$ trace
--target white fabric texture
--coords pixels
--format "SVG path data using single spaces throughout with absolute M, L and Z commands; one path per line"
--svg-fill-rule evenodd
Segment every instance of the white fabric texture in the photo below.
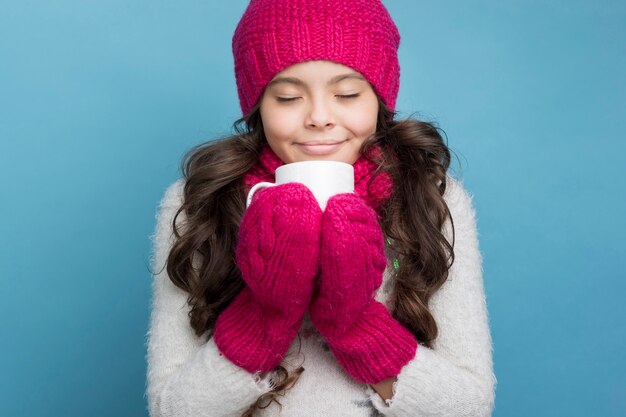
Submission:
M 281 406 L 274 404 L 255 413 L 260 416 L 308 417 L 322 415 L 330 417 L 350 417 L 393 416 L 397 417 L 472 416 L 490 416 L 494 407 L 496 379 L 493 372 L 492 343 L 482 276 L 482 259 L 479 249 L 475 213 L 470 196 L 458 180 L 448 176 L 448 186 L 444 196 L 452 215 L 456 234 L 455 261 L 444 284 L 431 298 L 429 306 L 438 326 L 439 335 L 430 348 L 419 344 L 415 357 L 402 370 L 394 387 L 394 398 L 386 403 L 371 387 L 352 380 L 341 368 L 307 316 L 282 365 L 291 370 L 301 365 L 306 369 L 295 385 L 280 400 Z M 152 310 L 147 340 L 147 397 L 151 417 L 239 417 L 261 394 L 271 390 L 272 374 L 262 378 L 237 367 L 220 354 L 212 339 L 207 342 L 196 336 L 189 324 L 187 294 L 172 283 L 164 267 L 173 239 L 171 225 L 174 214 L 181 204 L 183 181 L 179 179 L 168 188 L 160 204 L 153 241 L 152 267 L 154 272 Z M 393 284 L 389 268 L 376 298 L 387 305 L 387 295 Z M 444 235 L 452 242 L 449 220 L 444 227 Z

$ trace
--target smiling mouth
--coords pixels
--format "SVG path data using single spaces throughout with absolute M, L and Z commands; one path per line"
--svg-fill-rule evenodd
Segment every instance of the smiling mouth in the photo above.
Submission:
M 300 143 L 295 144 L 305 153 L 315 155 L 322 155 L 331 154 L 337 151 L 345 142 L 345 140 L 341 141 L 319 141 Z

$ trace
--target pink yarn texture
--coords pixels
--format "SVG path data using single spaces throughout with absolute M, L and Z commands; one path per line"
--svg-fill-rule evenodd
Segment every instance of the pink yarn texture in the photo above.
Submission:
M 267 372 L 279 365 L 291 342 L 295 338 L 311 299 L 315 276 L 318 271 L 320 240 L 321 210 L 312 193 L 303 184 L 292 183 L 261 190 L 246 211 L 242 219 L 236 251 L 236 260 L 247 286 L 241 292 L 219 316 L 214 329 L 214 340 L 220 351 L 233 363 L 251 372 Z
M 386 307 L 373 298 L 381 284 L 386 262 L 384 240 L 375 209 L 388 201 L 393 192 L 393 183 L 389 174 L 378 170 L 377 164 L 362 156 L 355 163 L 355 193 L 332 196 L 323 214 L 312 194 L 305 186 L 295 183 L 284 184 L 259 191 L 242 219 L 236 255 L 237 263 L 247 285 L 217 320 L 214 337 L 219 350 L 234 363 L 251 372 L 272 370 L 280 363 L 291 342 L 295 337 L 309 305 L 312 321 L 325 338 L 341 366 L 356 380 L 366 383 L 375 383 L 398 374 L 403 366 L 415 355 L 417 344 L 415 337 L 391 316 Z M 274 171 L 283 164 L 269 146 L 264 146 L 257 163 L 243 179 L 248 189 L 260 181 L 274 181 Z M 382 156 L 382 151 L 374 146 L 367 155 L 375 160 Z M 313 296 L 315 276 L 319 273 L 318 295 Z
M 372 207 L 377 208 L 387 202 L 393 192 L 393 182 L 391 177 L 387 172 L 383 171 L 378 172 L 378 165 L 367 158 L 377 160 L 382 158 L 382 151 L 377 147 L 371 148 L 366 157 L 362 156 L 353 164 L 355 179 L 355 193 L 363 198 Z M 245 176 L 244 181 L 248 188 L 250 188 L 260 182 L 273 182 L 275 179 L 275 170 L 285 163 L 266 145 L 260 153 L 258 162 Z
M 376 383 L 399 374 L 400 370 L 415 356 L 417 345 L 415 337 L 394 318 L 384 305 L 374 299 L 374 293 L 380 287 L 386 264 L 384 240 L 375 212 L 360 196 L 353 194 L 340 194 L 330 198 L 323 216 L 320 260 L 321 270 L 319 290 L 310 307 L 311 320 L 325 338 L 338 361 L 345 371 L 355 379 L 364 383 Z
M 233 35 L 232 42 L 236 79 L 240 104 L 243 114 L 247 114 L 259 99 L 265 87 L 277 73 L 294 64 L 312 60 L 328 60 L 348 66 L 361 73 L 372 85 L 379 96 L 390 109 L 394 109 L 399 86 L 400 70 L 397 52 L 401 35 L 387 10 L 380 0 L 252 0 L 245 11 Z

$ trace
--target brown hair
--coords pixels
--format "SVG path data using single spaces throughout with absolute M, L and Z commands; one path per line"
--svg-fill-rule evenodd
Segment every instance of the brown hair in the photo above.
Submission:
M 412 118 L 396 121 L 393 114 L 379 98 L 379 112 L 376 133 L 363 145 L 362 154 L 371 146 L 381 145 L 384 154 L 381 161 L 375 161 L 393 177 L 395 190 L 391 199 L 381 210 L 381 226 L 398 260 L 392 297 L 394 304 L 393 316 L 413 333 L 422 344 L 429 346 L 437 336 L 437 325 L 428 307 L 428 301 L 447 279 L 448 271 L 454 260 L 454 226 L 452 243 L 448 242 L 442 232 L 443 223 L 451 215 L 443 198 L 446 187 L 446 173 L 450 164 L 450 152 L 436 126 Z M 235 135 L 199 145 L 189 151 L 183 159 L 181 170 L 185 179 L 183 203 L 173 219 L 175 239 L 167 260 L 167 272 L 175 285 L 189 293 L 188 299 L 190 323 L 197 336 L 210 338 L 217 318 L 245 285 L 235 263 L 234 252 L 240 221 L 245 208 L 243 176 L 256 163 L 265 141 L 258 103 L 249 114 L 234 122 Z M 303 369 L 299 368 L 289 376 L 284 367 L 278 367 L 279 380 L 274 389 L 257 400 L 244 415 L 251 415 L 257 407 L 264 408 L 295 383 Z M 180 214 L 184 214 L 184 221 L 176 222 Z

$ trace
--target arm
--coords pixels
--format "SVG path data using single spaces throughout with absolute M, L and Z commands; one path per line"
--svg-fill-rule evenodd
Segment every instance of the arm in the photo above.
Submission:
M 490 416 L 493 408 L 496 379 L 493 373 L 491 337 L 488 324 L 488 316 L 482 278 L 482 260 L 478 245 L 475 214 L 469 195 L 456 180 L 450 178 L 445 197 L 452 215 L 456 232 L 455 261 L 443 286 L 433 296 L 429 304 L 439 329 L 439 334 L 431 349 L 420 345 L 414 358 L 402 370 L 398 376 L 395 394 L 389 407 L 385 404 L 378 393 L 371 391 L 371 398 L 377 409 L 385 415 L 400 417 L 453 415 L 458 416 Z M 448 222 L 445 233 L 451 243 L 451 233 Z
M 269 383 L 258 378 L 233 364 L 219 353 L 212 338 L 207 343 L 195 336 L 188 317 L 187 294 L 172 283 L 163 267 L 172 243 L 171 221 L 182 200 L 182 181 L 178 181 L 168 188 L 161 202 L 153 242 L 152 269 L 156 274 L 152 286 L 153 294 L 151 318 L 147 346 L 147 395 L 151 417 L 224 416 L 239 416 L 263 393 L 270 390 Z

